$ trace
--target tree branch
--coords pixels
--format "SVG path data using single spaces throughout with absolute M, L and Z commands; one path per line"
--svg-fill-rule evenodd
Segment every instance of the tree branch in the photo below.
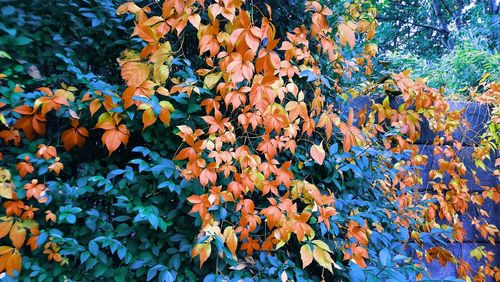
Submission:
M 387 17 L 379 16 L 377 15 L 376 19 L 382 21 L 400 21 L 407 24 L 433 30 L 441 33 L 448 34 L 449 34 L 449 31 L 431 26 L 422 24 L 416 23 L 409 21 L 397 18 Z

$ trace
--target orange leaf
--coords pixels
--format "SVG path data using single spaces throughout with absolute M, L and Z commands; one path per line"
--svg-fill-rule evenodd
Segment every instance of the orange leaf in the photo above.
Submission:
M 49 166 L 48 169 L 48 170 L 53 172 L 58 175 L 59 175 L 60 171 L 64 168 L 64 166 L 60 161 L 59 163 L 59 158 L 56 158 L 56 161 Z
M 318 124 L 315 126 L 320 127 L 324 127 L 327 137 L 328 141 L 331 137 L 333 130 L 333 124 L 337 125 L 341 122 L 339 118 L 336 114 L 332 113 L 328 114 L 327 113 L 323 113 L 320 118 Z
M 152 125 L 157 119 L 157 118 L 152 107 L 149 108 L 145 110 L 144 111 L 142 117 L 143 126 L 143 130 L 148 127 Z
M 0 131 L 0 138 L 2 138 L 6 144 L 11 141 L 12 141 L 15 146 L 18 146 L 21 140 L 21 137 L 19 131 L 13 127 L 12 127 L 8 130 L 6 130 Z
M 215 171 L 216 163 L 211 163 L 206 167 L 208 168 L 203 169 L 203 170 L 200 175 L 200 182 L 202 186 L 206 186 L 210 181 L 212 184 L 216 184 L 217 176 L 217 175 Z
M 116 9 L 116 14 L 119 15 L 129 12 L 133 13 L 137 13 L 141 11 L 141 8 L 136 5 L 135 3 L 131 2 L 127 2 L 122 4 Z
M 200 260 L 200 269 L 204 263 L 208 258 L 210 256 L 211 250 L 211 244 L 209 243 L 202 243 L 200 244 L 196 244 L 193 249 L 192 252 L 192 257 L 199 256 Z
M 14 271 L 20 272 L 21 268 L 21 260 L 22 262 L 21 256 L 18 250 L 9 246 L 0 246 L 0 272 L 6 271 L 8 275 L 13 276 L 14 276 Z
M 18 200 L 16 201 L 6 201 L 3 205 L 3 206 L 6 210 L 6 215 L 9 216 L 13 215 L 20 216 L 22 212 L 24 207 L 24 202 L 22 201 Z
M 458 261 L 456 259 L 451 252 L 441 247 L 433 247 L 429 249 L 428 248 L 426 258 L 427 262 L 429 262 L 436 258 L 437 258 L 439 263 L 444 267 L 446 266 L 447 262 L 457 263 L 456 262 Z
M 32 197 L 35 197 L 38 201 L 41 198 L 45 191 L 46 186 L 44 184 L 40 184 L 39 185 L 38 180 L 35 179 L 31 181 L 32 182 L 24 185 L 23 189 L 27 190 L 26 194 L 26 198 L 29 199 Z
M 19 172 L 19 174 L 21 177 L 25 177 L 27 173 L 32 174 L 34 170 L 34 169 L 33 165 L 29 161 L 29 157 L 27 157 L 27 160 L 23 162 L 19 162 L 16 166 L 16 168 Z
M 8 220 L 10 221 L 5 221 L 1 223 L 0 224 L 0 239 L 4 237 L 10 232 L 13 222 L 12 220 Z
M 55 147 L 51 146 L 47 146 L 43 144 L 39 144 L 41 145 L 38 145 L 37 158 L 41 158 L 42 157 L 46 160 L 57 157 L 57 153 Z
M 127 86 L 134 86 L 138 87 L 149 78 L 150 68 L 147 64 L 139 62 L 134 62 L 130 61 L 123 64 L 121 71 L 122 78 L 127 82 Z
M 71 150 L 73 147 L 77 146 L 81 148 L 85 143 L 86 139 L 89 135 L 89 133 L 87 129 L 83 127 L 74 127 L 63 132 L 61 136 L 62 141 L 65 149 L 67 151 Z
M 367 267 L 365 260 L 366 259 L 370 258 L 369 257 L 367 249 L 361 246 L 358 246 L 352 249 L 353 255 L 354 260 L 360 267 L 365 268 Z
M 223 236 L 225 240 L 227 246 L 231 252 L 234 258 L 236 258 L 236 253 L 238 242 L 237 237 L 234 231 L 233 227 L 229 226 L 224 229 L 224 231 Z
M 10 232 L 9 237 L 12 242 L 13 246 L 19 249 L 20 248 L 22 247 L 26 238 L 26 232 L 25 228 L 21 227 L 17 221 L 13 226 Z
M 96 112 L 101 108 L 102 104 L 102 102 L 98 99 L 93 99 L 89 104 L 89 108 L 91 116 L 92 117 L 95 113 Z
M 257 240 L 255 240 L 250 237 L 248 237 L 246 242 L 241 246 L 241 250 L 245 250 L 249 256 L 250 255 L 252 254 L 254 250 L 259 250 L 260 248 L 260 247 Z
M 354 29 L 349 26 L 350 23 L 346 24 L 340 24 L 338 27 L 340 35 L 340 42 L 345 45 L 347 43 L 350 45 L 351 49 L 354 48 L 355 43 L 356 39 L 355 36 Z
M 108 130 L 104 133 L 102 137 L 102 141 L 106 146 L 109 152 L 109 155 L 115 151 L 120 145 L 122 142 L 125 146 L 128 142 L 129 136 L 130 135 L 129 131 L 126 126 L 127 125 L 122 124 L 117 127 L 118 128 L 113 128 Z
M 46 216 L 45 218 L 47 222 L 50 220 L 54 222 L 56 222 L 56 215 L 49 210 L 48 210 L 45 212 Z
M 289 119 L 292 123 L 296 118 L 300 116 L 301 117 L 305 120 L 309 117 L 306 104 L 303 102 L 289 101 L 291 102 L 288 102 L 285 108 L 285 109 L 288 113 L 289 117 Z
M 364 139 L 362 135 L 360 130 L 355 126 L 353 124 L 354 119 L 354 115 L 353 108 L 350 108 L 350 110 L 348 118 L 347 123 L 341 122 L 339 127 L 341 132 L 344 136 L 343 144 L 343 148 L 344 152 L 349 152 L 351 148 L 352 145 L 358 146 L 360 140 L 361 141 Z
M 359 242 L 364 245 L 368 245 L 368 237 L 363 227 L 356 221 L 351 220 L 349 223 L 348 230 L 348 238 L 353 237 Z

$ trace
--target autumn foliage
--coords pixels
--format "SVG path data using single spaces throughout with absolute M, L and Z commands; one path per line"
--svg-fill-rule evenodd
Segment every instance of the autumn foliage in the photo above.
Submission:
M 500 202 L 500 186 L 483 187 L 483 193 L 470 192 L 465 176 L 471 169 L 457 156 L 463 145 L 452 136 L 463 122 L 460 111 L 452 111 L 440 90 L 428 87 L 422 79 L 411 79 L 409 72 L 387 75 L 378 80 L 373 72 L 376 53 L 376 10 L 370 1 L 354 1 L 335 5 L 326 1 L 305 1 L 301 7 L 303 18 L 286 23 L 274 19 L 275 2 L 234 0 L 167 0 L 140 6 L 130 1 L 118 7 L 116 14 L 134 17 L 133 37 L 142 43 L 126 50 L 118 60 L 125 85 L 121 91 L 92 89 L 84 91 L 64 84 L 58 89 L 42 87 L 33 90 L 28 103 L 4 103 L 1 136 L 5 158 L 17 161 L 2 163 L 0 191 L 5 214 L 0 220 L 0 238 L 9 238 L 0 248 L 0 270 L 11 276 L 22 274 L 21 261 L 28 256 L 44 256 L 49 263 L 59 263 L 61 273 L 72 273 L 71 265 L 84 265 L 92 257 L 95 263 L 85 269 L 121 267 L 134 270 L 133 279 L 161 277 L 164 281 L 214 275 L 235 278 L 258 276 L 302 280 L 332 279 L 373 280 L 429 278 L 426 263 L 455 264 L 460 278 L 483 281 L 488 277 L 500 278 L 500 269 L 494 265 L 492 253 L 479 247 L 469 253 L 481 264 L 477 270 L 445 248 L 447 242 L 463 242 L 466 235 L 462 219 L 471 205 L 484 215 L 471 221 L 482 237 L 494 244 L 500 233 L 483 213 L 483 202 Z M 430 190 L 418 191 L 427 159 L 414 143 L 420 138 L 424 119 L 436 135 L 434 155 L 439 156 L 439 164 L 429 172 Z M 146 239 L 149 231 L 169 243 L 150 260 L 126 248 L 145 243 L 138 250 L 150 248 L 149 243 L 132 242 L 136 235 Z M 499 141 L 492 129 L 473 151 L 478 170 Z M 103 206 L 109 222 L 96 232 L 112 232 L 94 235 L 79 202 L 85 200 L 93 203 L 86 212 L 90 219 Z M 491 84 L 477 100 L 498 107 L 499 84 Z M 70 240 L 72 227 L 78 219 L 90 228 L 74 236 L 88 236 L 82 241 Z M 179 264 L 169 266 L 160 252 L 179 253 Z M 92 197 L 61 200 L 59 193 L 91 193 Z M 198 266 L 191 276 L 181 274 L 181 252 L 183 264 Z M 106 162 L 86 171 L 79 161 L 92 163 L 97 157 Z M 118 228 L 130 228 L 130 241 L 119 241 Z M 370 97 L 369 103 L 357 109 L 351 101 L 357 97 Z M 11 146 L 25 151 L 15 156 L 8 152 Z M 500 112 L 496 107 L 491 124 L 498 122 Z M 133 228 L 148 222 L 148 229 L 139 232 Z M 40 228 L 51 229 L 40 239 Z M 396 107 L 390 99 L 400 96 Z M 160 233 L 170 232 L 165 240 Z M 275 271 L 261 272 L 273 266 Z

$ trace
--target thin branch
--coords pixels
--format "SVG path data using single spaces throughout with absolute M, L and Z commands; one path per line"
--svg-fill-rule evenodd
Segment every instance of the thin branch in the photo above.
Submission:
M 377 16 L 376 19 L 382 21 L 401 21 L 401 22 L 415 26 L 416 26 L 429 29 L 442 33 L 448 34 L 449 32 L 449 31 L 442 29 L 437 28 L 432 26 L 416 23 L 402 19 L 389 17 Z
M 442 4 L 443 4 L 445 8 L 449 13 L 453 18 L 454 16 L 454 14 L 448 6 L 444 0 L 440 0 Z

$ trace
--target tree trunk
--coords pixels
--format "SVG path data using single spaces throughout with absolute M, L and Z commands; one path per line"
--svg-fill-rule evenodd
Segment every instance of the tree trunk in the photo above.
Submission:
M 457 3 L 457 10 L 454 15 L 455 21 L 456 27 L 457 25 L 457 30 L 461 30 L 462 29 L 463 21 L 463 17 L 464 1 L 462 0 L 458 0 Z
M 444 44 L 448 50 L 453 50 L 454 46 L 454 43 L 452 38 L 450 38 L 450 33 L 447 22 L 446 21 L 438 0 L 433 0 L 432 2 L 432 6 L 436 17 L 438 22 L 441 27 L 443 37 Z
M 493 15 L 498 15 L 500 11 L 500 3 L 499 3 L 495 0 L 486 0 L 487 4 L 488 12 L 489 12 Z
M 492 35 L 493 44 L 495 48 L 499 48 L 500 42 L 499 43 L 500 15 L 500 3 L 496 0 L 485 0 L 486 4 L 486 9 L 487 13 L 489 13 L 491 18 L 490 19 L 493 34 Z

